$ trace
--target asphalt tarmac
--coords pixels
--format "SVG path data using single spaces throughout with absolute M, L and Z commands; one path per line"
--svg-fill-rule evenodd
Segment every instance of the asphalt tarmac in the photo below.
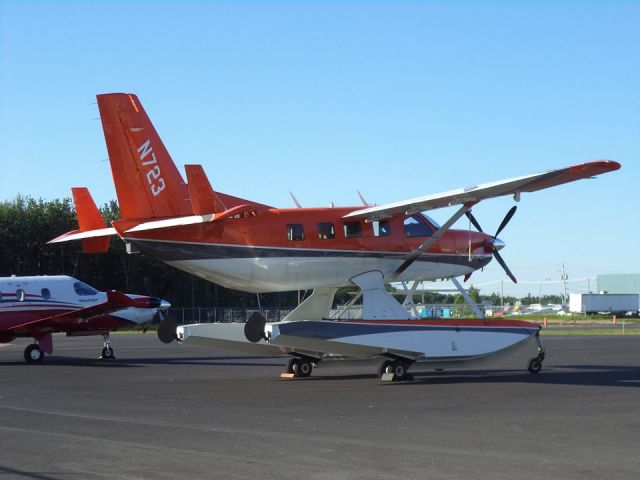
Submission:
M 306 479 L 317 480 L 342 479 L 640 479 L 640 336 L 556 336 L 544 338 L 548 356 L 541 373 L 533 376 L 524 370 L 530 351 L 488 367 L 455 372 L 417 373 L 413 382 L 383 384 L 376 378 L 374 365 L 342 367 L 331 364 L 315 370 L 312 378 L 287 381 L 278 379 L 286 359 L 279 357 L 260 358 L 183 345 L 162 345 L 153 334 L 117 334 L 112 336 L 117 360 L 100 361 L 101 337 L 72 338 L 54 337 L 55 354 L 36 366 L 23 363 L 22 353 L 29 340 L 19 340 L 0 349 L 0 479 Z

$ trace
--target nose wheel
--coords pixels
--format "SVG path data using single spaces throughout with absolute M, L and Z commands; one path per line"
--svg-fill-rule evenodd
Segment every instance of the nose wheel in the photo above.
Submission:
M 112 343 L 110 337 L 111 336 L 107 333 L 107 334 L 103 335 L 105 342 L 104 340 L 104 345 L 102 350 L 101 353 L 100 359 L 103 360 L 108 360 L 115 359 L 115 355 L 114 351 L 112 347 Z

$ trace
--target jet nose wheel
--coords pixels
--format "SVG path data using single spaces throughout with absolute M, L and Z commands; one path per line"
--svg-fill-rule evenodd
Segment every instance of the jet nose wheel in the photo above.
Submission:
M 27 363 L 39 363 L 43 361 L 44 357 L 44 353 L 40 349 L 38 344 L 31 344 L 26 347 L 24 351 L 24 358 Z

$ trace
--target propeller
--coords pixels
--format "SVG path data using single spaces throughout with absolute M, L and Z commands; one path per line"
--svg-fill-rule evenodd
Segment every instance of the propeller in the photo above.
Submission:
M 496 232 L 493 236 L 493 240 L 484 247 L 488 249 L 487 253 L 492 253 L 494 257 L 504 270 L 507 275 L 516 284 L 517 280 L 506 264 L 506 263 L 498 251 L 499 249 L 496 244 L 497 237 L 510 221 L 514 215 L 518 207 L 514 205 L 507 213 L 500 224 Z M 484 233 L 484 232 L 479 223 L 469 209 L 465 214 L 469 220 L 479 232 Z M 503 244 L 499 243 L 500 249 Z M 466 280 L 469 277 L 465 277 Z

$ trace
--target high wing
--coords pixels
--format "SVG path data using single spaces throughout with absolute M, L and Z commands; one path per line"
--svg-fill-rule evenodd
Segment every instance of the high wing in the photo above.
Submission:
M 473 204 L 486 199 L 508 195 L 513 195 L 517 201 L 522 192 L 531 192 L 587 178 L 619 169 L 621 165 L 617 162 L 609 160 L 600 160 L 535 174 L 512 178 L 444 192 L 393 203 L 356 210 L 346 215 L 345 218 L 365 218 L 371 220 L 391 217 L 398 214 L 415 213 L 456 205 Z
M 140 304 L 126 295 L 118 291 L 107 291 L 107 301 L 102 303 L 81 309 L 31 321 L 10 327 L 8 330 L 17 334 L 28 334 L 35 331 L 42 332 L 55 331 L 65 322 L 76 320 L 77 321 L 85 321 L 100 315 L 105 315 L 125 308 L 142 306 Z

